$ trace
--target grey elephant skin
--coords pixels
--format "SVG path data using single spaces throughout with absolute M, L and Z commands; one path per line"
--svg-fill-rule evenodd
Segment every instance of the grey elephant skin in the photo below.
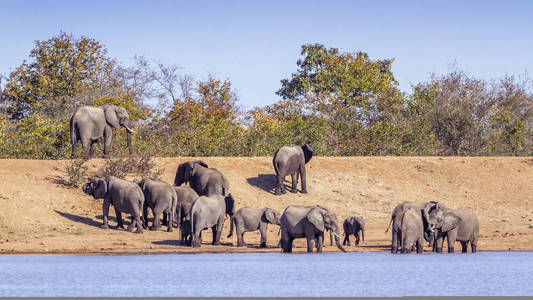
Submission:
M 165 182 L 148 178 L 145 178 L 136 182 L 142 189 L 145 199 L 143 207 L 143 224 L 144 228 L 147 228 L 148 218 L 148 208 L 151 209 L 154 217 L 151 230 L 155 230 L 161 227 L 160 215 L 163 213 L 170 220 L 174 220 L 174 214 L 176 210 L 176 205 L 178 198 L 174 188 L 169 184 Z M 167 222 L 167 231 L 172 233 L 172 222 Z
M 462 246 L 462 252 L 466 253 L 469 242 L 473 253 L 477 252 L 477 243 L 479 236 L 479 221 L 473 209 L 467 208 L 452 209 L 442 206 L 439 207 L 439 208 L 431 212 L 429 216 L 429 229 L 433 230 L 435 241 L 435 246 L 437 253 L 442 253 L 443 241 L 445 237 L 448 243 L 448 253 L 454 253 L 454 246 L 456 241 L 460 242 Z
M 213 233 L 213 245 L 220 245 L 220 239 L 224 223 L 225 214 L 227 214 L 231 217 L 235 214 L 234 205 L 234 200 L 231 194 L 224 196 L 218 194 L 214 194 L 209 196 L 201 196 L 195 200 L 191 207 L 190 211 L 191 229 L 193 238 L 192 239 L 192 247 L 200 247 L 201 241 L 201 231 L 208 228 L 211 228 Z
M 172 186 L 177 195 L 178 198 L 176 206 L 176 215 L 177 225 L 180 229 L 182 223 L 185 219 L 189 217 L 189 212 L 193 202 L 199 197 L 195 190 L 189 187 L 185 186 Z
M 307 164 L 311 159 L 314 153 L 312 148 L 307 143 L 302 146 L 283 146 L 276 152 L 273 158 L 273 165 L 277 178 L 277 182 L 274 194 L 279 195 L 282 193 L 286 193 L 284 182 L 284 180 L 287 175 L 291 175 L 292 183 L 292 188 L 291 192 L 296 193 L 297 191 L 298 176 L 300 176 L 301 180 L 302 193 L 307 193 L 306 176 L 305 164 Z
M 95 145 L 100 138 L 104 137 L 104 157 L 108 156 L 113 137 L 113 128 L 118 130 L 121 126 L 125 128 L 127 132 L 127 143 L 130 155 L 133 153 L 131 145 L 131 134 L 134 132 L 131 129 L 131 122 L 128 114 L 125 108 L 109 104 L 105 104 L 99 107 L 84 106 L 77 109 L 70 119 L 70 131 L 72 151 L 71 158 L 75 158 L 77 142 L 80 141 L 82 145 L 84 157 L 94 156 Z M 90 152 L 87 151 L 90 145 Z
M 427 214 L 423 208 L 422 209 L 411 207 L 405 210 L 401 219 L 400 228 L 402 239 L 402 246 L 401 253 L 410 253 L 412 249 L 416 249 L 417 253 L 422 254 L 423 252 L 423 243 L 425 238 L 424 234 L 427 229 L 427 222 L 428 218 Z
M 424 210 L 426 215 L 438 206 L 438 202 L 431 201 L 429 202 L 420 203 L 412 202 L 403 202 L 397 205 L 394 209 L 392 213 L 390 222 L 386 231 L 387 233 L 392 223 L 392 226 L 391 253 L 397 253 L 398 249 L 402 250 L 402 233 L 400 227 L 402 217 L 405 211 L 410 208 L 420 209 Z
M 191 246 L 192 240 L 192 234 L 191 221 L 190 219 L 186 219 L 180 224 L 181 244 L 182 245 L 184 245 Z
M 362 235 L 362 239 L 364 242 L 364 235 L 365 221 L 363 216 L 359 217 L 352 216 L 346 218 L 343 223 L 344 235 L 343 245 L 350 245 L 349 235 L 354 235 L 355 239 L 355 245 L 359 245 L 360 239 L 361 241 L 360 234 L 359 235 L 360 231 Z
M 137 228 L 136 233 L 143 233 L 143 228 L 140 213 L 144 203 L 144 195 L 141 189 L 136 183 L 117 178 L 112 176 L 102 178 L 90 179 L 88 183 L 83 184 L 82 189 L 85 194 L 93 196 L 94 199 L 104 199 L 102 209 L 103 207 L 103 224 L 100 228 L 108 229 L 108 223 L 109 207 L 111 204 L 114 206 L 118 224 L 116 228 L 123 228 L 123 223 L 121 213 L 127 213 L 131 215 L 132 221 L 128 228 L 129 231 L 133 231 L 135 227 Z
M 174 185 L 180 186 L 184 183 L 188 183 L 191 188 L 194 189 L 199 196 L 207 196 L 217 194 L 224 196 L 229 195 L 229 183 L 224 175 L 218 170 L 213 168 L 209 168 L 205 162 L 200 160 L 196 161 L 191 161 L 180 164 L 177 169 L 174 182 Z
M 231 219 L 230 232 L 227 238 L 232 237 L 235 226 L 238 241 L 236 245 L 240 247 L 245 245 L 243 237 L 245 232 L 247 232 L 259 230 L 261 235 L 260 247 L 266 247 L 267 237 L 267 228 L 269 224 L 279 225 L 280 213 L 277 211 L 270 208 L 255 208 L 243 207 L 236 212 Z
M 339 241 L 340 233 L 336 214 L 320 206 L 288 206 L 283 213 L 280 219 L 281 233 L 281 242 L 282 252 L 292 252 L 293 240 L 296 238 L 306 238 L 307 242 L 307 252 L 313 252 L 313 249 L 316 247 L 317 252 L 322 252 L 324 235 L 324 229 L 332 230 L 335 235 L 335 241 L 337 246 L 341 251 L 346 252 Z

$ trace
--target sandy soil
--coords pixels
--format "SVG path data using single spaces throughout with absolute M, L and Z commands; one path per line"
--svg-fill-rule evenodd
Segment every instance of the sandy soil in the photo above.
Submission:
M 308 205 L 319 204 L 336 212 L 340 223 L 349 215 L 364 215 L 366 220 L 365 242 L 358 246 L 347 247 L 347 251 L 390 251 L 390 233 L 384 233 L 390 219 L 390 213 L 395 205 L 403 201 L 439 201 L 451 207 L 473 207 L 480 220 L 480 241 L 478 247 L 481 251 L 498 250 L 533 250 L 533 208 L 530 204 L 533 198 L 533 158 L 486 157 L 314 157 L 307 166 L 308 194 L 288 193 L 282 196 L 273 195 L 275 179 L 270 157 L 236 158 L 202 158 L 225 174 L 230 182 L 230 189 L 236 200 L 236 207 L 271 207 L 282 212 L 289 204 Z M 99 228 L 102 221 L 101 200 L 95 200 L 78 189 L 67 188 L 60 183 L 64 173 L 60 170 L 66 161 L 12 160 L 0 160 L 0 254 L 64 253 L 89 254 L 158 253 L 246 252 L 280 252 L 274 247 L 279 239 L 277 226 L 269 226 L 267 249 L 258 249 L 259 232 L 245 233 L 246 247 L 236 247 L 236 237 L 225 238 L 230 228 L 227 217 L 220 246 L 212 246 L 205 243 L 199 249 L 179 245 L 177 229 L 172 234 L 162 230 L 136 234 L 116 229 L 104 230 Z M 156 164 L 164 170 L 163 179 L 172 182 L 178 164 L 191 158 L 159 158 Z M 305 239 L 295 241 L 295 252 L 305 252 Z M 89 162 L 92 171 L 102 163 L 102 159 L 94 159 Z M 210 231 L 204 231 L 204 241 L 210 241 Z M 339 251 L 328 244 L 324 251 Z M 113 217 L 110 226 L 117 224 Z M 109 213 L 114 216 L 112 208 Z

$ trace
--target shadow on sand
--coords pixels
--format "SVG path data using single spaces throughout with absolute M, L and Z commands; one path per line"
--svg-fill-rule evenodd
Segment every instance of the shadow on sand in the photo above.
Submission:
M 98 222 L 90 218 L 71 214 L 70 213 L 62 212 L 57 210 L 53 210 L 61 216 L 66 218 L 72 221 L 85 224 L 91 226 L 99 227 L 103 224 L 100 222 Z M 116 218 L 115 221 L 116 223 Z

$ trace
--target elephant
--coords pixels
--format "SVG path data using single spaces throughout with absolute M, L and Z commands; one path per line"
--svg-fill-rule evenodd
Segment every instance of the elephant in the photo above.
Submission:
M 184 183 L 189 183 L 189 186 L 196 191 L 199 196 L 209 196 L 214 194 L 218 194 L 223 196 L 227 196 L 229 192 L 229 183 L 224 175 L 218 170 L 213 168 L 209 168 L 207 164 L 200 160 L 192 161 L 185 162 L 179 165 L 176 172 L 174 183 L 175 186 L 180 186 Z
M 307 164 L 311 159 L 314 153 L 312 148 L 307 143 L 302 146 L 283 146 L 276 152 L 273 158 L 273 164 L 277 178 L 277 182 L 274 194 L 279 195 L 286 192 L 285 189 L 284 180 L 287 175 L 291 175 L 292 183 L 292 188 L 291 192 L 297 193 L 298 175 L 300 176 L 301 180 L 302 193 L 307 193 L 306 176 L 305 164 Z
M 360 239 L 359 231 L 360 232 L 362 233 L 362 239 L 364 242 L 364 236 L 365 220 L 363 216 L 359 217 L 351 216 L 353 217 L 348 217 L 344 220 L 343 224 L 344 234 L 344 238 L 343 245 L 350 245 L 349 235 L 354 235 L 355 237 L 355 245 L 359 245 Z
M 431 201 L 423 203 L 409 202 L 403 202 L 397 205 L 394 209 L 392 213 L 390 222 L 386 231 L 384 232 L 388 232 L 392 222 L 392 234 L 391 253 L 395 254 L 398 250 L 402 248 L 401 241 L 402 243 L 402 233 L 400 227 L 402 217 L 406 209 L 410 208 L 423 209 L 426 215 L 426 220 L 428 219 L 427 214 L 439 206 L 438 202 Z M 429 237 L 425 236 L 428 241 Z
M 469 241 L 473 253 L 477 252 L 477 243 L 479 236 L 479 221 L 473 209 L 469 208 L 460 208 L 455 210 L 442 206 L 429 214 L 429 229 L 434 232 L 436 253 L 442 253 L 443 242 L 444 238 L 447 238 L 448 246 L 448 253 L 454 253 L 454 246 L 456 241 L 460 242 L 462 246 L 462 253 L 466 253 Z
M 427 230 L 423 224 L 427 224 L 427 215 L 424 209 L 417 208 L 413 207 L 408 207 L 404 212 L 401 218 L 400 227 L 402 239 L 402 246 L 401 253 L 410 253 L 413 248 L 416 248 L 417 253 L 422 254 L 423 252 L 423 244 L 425 237 L 425 231 Z
M 192 247 L 200 247 L 201 239 L 201 231 L 208 228 L 211 228 L 213 232 L 213 245 L 220 245 L 220 239 L 224 223 L 225 214 L 227 214 L 231 217 L 235 214 L 234 203 L 234 199 L 232 195 L 223 196 L 219 194 L 214 194 L 209 196 L 201 196 L 194 201 L 189 212 L 191 222 L 192 242 Z
M 172 186 L 177 195 L 176 214 L 177 225 L 179 229 L 182 222 L 189 216 L 189 212 L 193 202 L 199 197 L 195 190 L 189 187 L 185 186 Z
M 118 224 L 117 228 L 124 228 L 121 214 L 122 212 L 131 214 L 132 220 L 127 230 L 132 231 L 137 227 L 136 233 L 143 233 L 143 228 L 140 213 L 144 203 L 144 195 L 142 190 L 136 183 L 111 176 L 103 178 L 89 179 L 88 183 L 83 184 L 82 189 L 85 194 L 93 196 L 94 199 L 104 199 L 103 204 L 103 224 L 100 228 L 108 229 L 108 217 L 110 203 L 114 206 Z
M 174 220 L 174 214 L 176 210 L 176 205 L 178 197 L 175 191 L 171 185 L 165 182 L 148 178 L 145 178 L 136 182 L 141 188 L 144 194 L 145 199 L 143 207 L 143 227 L 147 229 L 148 217 L 148 206 L 152 211 L 154 218 L 151 229 L 155 230 L 161 227 L 161 223 L 159 218 L 162 213 L 170 220 Z M 172 222 L 167 222 L 167 231 L 172 233 Z
M 181 243 L 181 245 L 186 245 L 191 246 L 192 240 L 191 220 L 189 219 L 187 219 L 180 223 Z
M 77 142 L 80 141 L 82 145 L 84 157 L 91 157 L 94 155 L 95 145 L 100 138 L 104 137 L 104 157 L 108 157 L 113 137 L 112 129 L 118 129 L 122 126 L 127 130 L 127 143 L 130 155 L 133 154 L 131 143 L 131 134 L 135 132 L 131 128 L 131 122 L 128 113 L 125 108 L 109 104 L 105 104 L 99 107 L 87 106 L 83 106 L 77 109 L 70 119 L 70 131 L 72 150 L 71 157 L 75 158 Z M 90 152 L 87 151 L 90 144 Z
M 237 246 L 241 247 L 245 245 L 243 237 L 245 232 L 259 230 L 261 235 L 260 247 L 265 249 L 267 240 L 267 228 L 269 224 L 279 225 L 280 212 L 267 207 L 262 209 L 256 208 L 243 207 L 236 212 L 231 219 L 230 228 L 230 232 L 228 238 L 232 236 L 234 227 L 235 225 L 238 241 Z
M 292 252 L 293 239 L 306 237 L 307 241 L 307 252 L 313 252 L 313 248 L 316 248 L 317 252 L 322 252 L 324 235 L 324 229 L 332 230 L 335 237 L 335 241 L 337 246 L 341 251 L 346 252 L 339 241 L 340 233 L 336 214 L 320 206 L 296 206 L 292 205 L 287 207 L 280 218 L 281 234 L 281 242 L 282 252 Z

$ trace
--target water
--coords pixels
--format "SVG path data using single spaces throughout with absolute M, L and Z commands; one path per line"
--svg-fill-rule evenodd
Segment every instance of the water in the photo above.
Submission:
M 190 254 L 156 255 L 82 256 L 0 256 L 0 296 L 420 296 L 425 295 L 448 296 L 492 296 L 497 295 L 518 296 L 533 295 L 533 285 L 531 281 L 533 266 L 533 252 L 482 252 L 475 254 L 454 254 L 392 255 L 388 253 L 351 253 L 297 254 L 266 253 L 246 254 Z

